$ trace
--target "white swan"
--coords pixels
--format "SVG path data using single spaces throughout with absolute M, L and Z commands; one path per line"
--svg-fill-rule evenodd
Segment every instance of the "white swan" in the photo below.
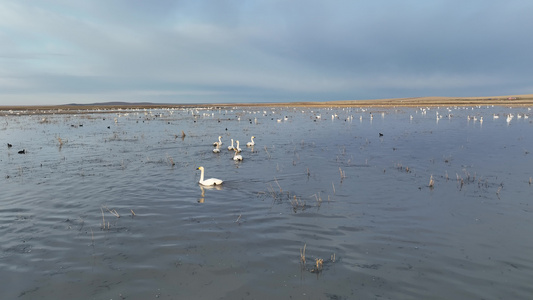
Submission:
M 234 149 L 235 153 L 233 159 L 235 161 L 242 161 L 243 159 L 243 157 L 242 156 L 237 154 L 238 153 L 236 149 Z
M 221 140 L 221 136 L 218 137 L 218 142 L 214 142 L 213 145 L 214 146 L 221 146 L 222 144 Z
M 218 185 L 222 184 L 223 182 L 222 180 L 214 178 L 210 178 L 206 180 L 204 180 L 204 167 L 202 166 L 201 166 L 196 169 L 201 171 L 201 173 L 199 183 L 199 184 L 207 186 Z
M 238 140 L 236 140 L 237 147 L 234 149 L 238 152 L 241 152 L 242 150 L 239 145 L 240 145 Z
M 231 146 L 228 146 L 228 150 L 230 150 L 230 151 L 235 149 L 234 146 L 234 141 L 235 140 L 231 139 Z
M 220 146 L 218 145 L 217 144 L 216 148 L 213 149 L 213 153 L 220 153 Z
M 246 145 L 249 147 L 256 145 L 255 144 L 254 140 L 255 136 L 252 136 L 251 138 L 251 142 L 248 142 Z

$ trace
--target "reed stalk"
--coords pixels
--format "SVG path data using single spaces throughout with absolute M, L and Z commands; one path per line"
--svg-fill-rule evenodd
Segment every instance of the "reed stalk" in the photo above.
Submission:
M 345 177 L 345 173 L 341 168 L 340 166 L 339 168 L 341 180 L 342 181 L 346 176 Z
M 316 269 L 317 272 L 321 272 L 323 268 L 323 259 L 317 258 L 315 259 Z
M 283 193 L 283 191 L 276 178 L 274 176 L 274 179 L 280 190 L 280 193 Z
M 269 159 L 271 159 L 271 156 L 268 151 L 266 146 L 264 146 L 264 149 L 267 154 Z
M 306 249 L 306 245 L 305 243 L 303 248 L 304 249 L 300 248 L 300 260 L 301 264 L 305 266 L 306 261 L 305 254 Z
M 115 209 L 111 210 L 106 206 L 104 206 L 105 209 L 112 214 L 118 218 L 120 218 L 120 216 L 116 210 Z
M 102 225 L 102 229 L 105 229 L 105 218 L 103 209 L 101 206 L 102 220 L 103 218 Z

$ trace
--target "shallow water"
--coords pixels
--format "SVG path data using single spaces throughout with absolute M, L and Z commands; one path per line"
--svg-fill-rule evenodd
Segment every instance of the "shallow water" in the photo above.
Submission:
M 528 108 L 481 107 L 467 108 L 441 108 L 423 109 L 304 109 L 280 108 L 122 111 L 118 112 L 62 115 L 19 115 L 3 112 L 0 118 L 0 139 L 5 148 L 0 153 L 1 184 L 0 221 L 0 274 L 2 299 L 61 299 L 69 297 L 95 299 L 278 299 L 527 299 L 533 294 L 533 265 L 532 171 L 532 127 Z M 200 164 L 206 168 L 206 176 L 226 180 L 220 188 L 203 188 L 198 185 Z M 243 162 L 234 162 L 227 148 L 230 138 L 241 140 Z M 221 134 L 223 143 L 221 154 L 212 154 L 212 144 Z M 254 134 L 256 145 L 252 148 L 244 146 Z M 302 265 L 300 255 L 305 245 L 306 262 Z M 315 259 L 323 259 L 323 268 L 317 269 Z M 507 123 L 506 113 L 515 117 Z M 117 211 L 119 219 L 108 211 Z M 435 186 L 428 186 L 432 176 Z

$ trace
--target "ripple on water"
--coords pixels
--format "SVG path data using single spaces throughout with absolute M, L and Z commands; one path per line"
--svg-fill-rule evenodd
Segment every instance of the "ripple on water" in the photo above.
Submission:
M 434 115 L 413 109 L 392 110 L 370 121 L 369 112 L 358 109 L 295 110 L 288 108 L 263 109 L 258 112 L 236 109 L 131 111 L 112 115 L 99 113 L 81 116 L 49 116 L 47 121 L 29 116 L 9 116 L 1 131 L 15 147 L 0 152 L 0 168 L 3 172 L 0 206 L 0 274 L 4 281 L 1 298 L 164 298 L 319 298 L 340 299 L 363 298 L 526 298 L 533 293 L 529 280 L 533 274 L 530 198 L 531 200 L 529 150 L 533 147 L 533 140 L 525 138 L 532 125 L 522 120 L 508 126 L 505 121 L 468 122 L 466 117 L 471 111 L 456 109 L 452 118 L 436 122 Z M 243 149 L 243 162 L 234 162 L 229 151 L 213 154 L 211 143 L 221 135 L 226 147 L 230 138 L 246 143 L 254 134 L 257 146 Z M 224 179 L 221 188 L 205 188 L 198 186 L 200 164 L 206 168 L 206 176 Z M 521 109 L 476 108 L 479 114 L 517 112 Z M 322 272 L 312 272 L 316 258 L 325 260 Z M 300 255 L 305 245 L 306 264 L 302 267 Z M 26 148 L 28 154 L 18 155 L 14 148 Z M 434 188 L 428 187 L 430 175 L 435 179 Z M 119 212 L 119 218 L 109 211 Z

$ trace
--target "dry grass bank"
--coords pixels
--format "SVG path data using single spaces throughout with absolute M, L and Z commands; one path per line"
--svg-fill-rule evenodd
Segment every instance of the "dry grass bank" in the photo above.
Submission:
M 0 111 L 21 111 L 25 114 L 63 114 L 91 112 L 98 109 L 102 112 L 115 112 L 121 109 L 139 109 L 162 108 L 184 108 L 207 107 L 381 107 L 385 108 L 390 107 L 424 107 L 447 106 L 469 106 L 484 105 L 507 106 L 533 106 L 533 94 L 526 95 L 517 95 L 486 97 L 429 97 L 401 98 L 370 100 L 345 100 L 341 101 L 307 102 L 267 103 L 235 103 L 213 104 L 154 104 L 146 103 L 138 104 L 132 103 L 126 104 L 110 104 L 72 105 L 28 106 L 0 106 Z

